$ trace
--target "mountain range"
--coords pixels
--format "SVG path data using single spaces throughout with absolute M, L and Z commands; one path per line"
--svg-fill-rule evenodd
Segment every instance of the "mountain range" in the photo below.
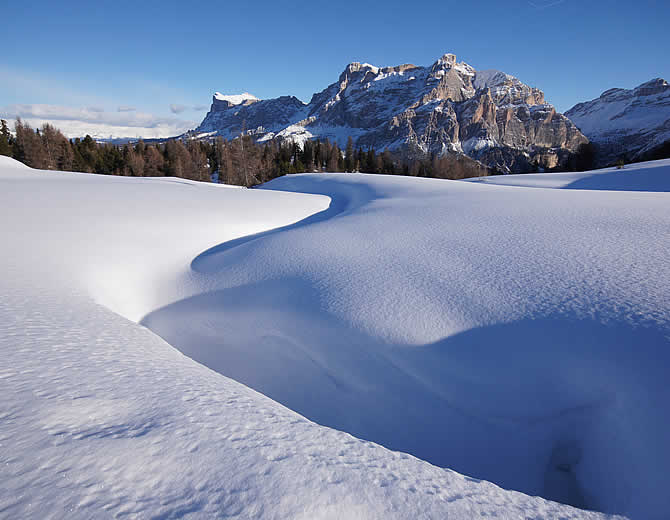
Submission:
M 261 142 L 273 139 L 303 142 L 309 139 L 328 139 L 343 147 L 350 136 L 356 147 L 394 150 L 409 154 L 464 154 L 500 172 L 523 172 L 537 169 L 566 168 L 587 142 L 593 141 L 599 165 L 608 164 L 621 157 L 632 160 L 644 157 L 670 139 L 670 88 L 663 79 L 655 79 L 631 90 L 612 89 L 605 92 L 598 99 L 578 104 L 563 115 L 546 101 L 543 91 L 525 84 L 515 77 L 497 70 L 477 70 L 452 54 L 445 54 L 429 66 L 401 65 L 381 68 L 367 63 L 350 62 L 336 81 L 305 103 L 292 95 L 262 100 L 248 93 L 237 95 L 214 94 L 211 108 L 200 125 L 188 135 L 203 138 L 221 136 L 227 140 L 248 132 Z
M 215 93 L 209 113 L 192 134 L 201 137 L 217 135 L 230 139 L 244 132 L 252 133 L 259 142 L 271 139 L 302 141 L 315 138 L 327 138 L 343 147 L 350 135 L 357 147 L 435 154 L 454 152 L 463 153 L 501 171 L 511 172 L 526 171 L 534 167 L 551 168 L 564 165 L 587 139 L 570 120 L 545 101 L 543 92 L 525 84 L 513 76 L 494 70 L 478 71 L 452 54 L 445 54 L 430 66 L 401 65 L 381 68 L 365 63 L 354 62 L 348 65 L 337 80 L 305 103 L 290 95 L 262 101 L 247 93 L 233 97 Z
M 572 120 L 595 146 L 598 164 L 607 164 L 619 158 L 631 161 L 659 158 L 662 147 L 667 147 L 670 140 L 670 86 L 664 79 L 655 78 L 632 89 L 613 88 L 602 93 L 600 97 L 593 100 L 577 104 L 564 114 Z

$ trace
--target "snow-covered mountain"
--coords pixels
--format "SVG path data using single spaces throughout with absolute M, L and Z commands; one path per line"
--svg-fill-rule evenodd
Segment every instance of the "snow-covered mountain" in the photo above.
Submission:
M 244 130 L 255 134 L 259 140 L 281 138 L 301 141 L 312 138 L 328 138 L 344 146 L 348 137 L 354 137 L 355 146 L 394 149 L 415 148 L 432 153 L 460 152 L 505 171 L 526 171 L 534 164 L 541 167 L 553 167 L 563 163 L 587 140 L 569 119 L 560 114 L 545 101 L 543 92 L 527 85 L 512 76 L 496 70 L 477 71 L 465 62 L 457 62 L 454 54 L 446 54 L 430 66 L 425 67 L 408 64 L 381 68 L 365 63 L 354 62 L 347 66 L 337 81 L 318 93 L 306 105 L 292 95 L 261 101 L 250 95 L 230 96 L 215 95 L 210 110 L 194 135 L 220 135 L 226 138 L 234 137 Z
M 663 79 L 657 78 L 644 83 L 633 89 L 614 88 L 603 92 L 599 98 L 578 104 L 565 113 L 595 145 L 598 152 L 600 163 L 606 163 L 622 157 L 631 160 L 643 158 L 652 153 L 660 146 L 670 140 L 670 85 Z

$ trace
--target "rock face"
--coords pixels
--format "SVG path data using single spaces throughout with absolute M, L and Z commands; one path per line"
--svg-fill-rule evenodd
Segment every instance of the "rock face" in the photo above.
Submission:
M 477 71 L 466 63 L 458 62 L 453 54 L 446 54 L 430 66 L 422 67 L 409 64 L 381 68 L 355 62 L 348 65 L 335 83 L 313 96 L 306 106 L 294 97 L 282 97 L 261 102 L 250 96 L 233 104 L 222 99 L 235 97 L 216 95 L 210 111 L 195 132 L 199 134 L 219 135 L 228 138 L 238 135 L 246 121 L 246 129 L 262 140 L 274 138 L 300 140 L 314 138 L 328 138 L 343 146 L 350 135 L 358 147 L 436 154 L 463 153 L 499 170 L 512 172 L 527 171 L 536 167 L 552 167 L 562 164 L 587 140 L 572 122 L 546 103 L 542 92 L 523 83 L 514 77 L 498 71 Z
M 603 165 L 620 158 L 631 160 L 644 159 L 670 140 L 670 86 L 664 79 L 656 78 L 633 89 L 624 89 L 616 88 L 605 91 L 599 98 L 578 104 L 565 113 L 593 143 L 596 148 L 598 162 Z
M 270 132 L 278 132 L 302 117 L 305 111 L 305 104 L 293 96 L 284 96 L 274 99 L 260 100 L 247 93 L 239 95 L 226 96 L 217 92 L 214 96 L 210 110 L 196 132 L 212 132 L 229 139 L 236 137 L 243 131 L 264 135 Z

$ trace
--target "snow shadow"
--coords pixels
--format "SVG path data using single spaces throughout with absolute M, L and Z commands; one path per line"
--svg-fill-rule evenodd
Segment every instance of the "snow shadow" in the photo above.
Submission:
M 213 257 L 232 249 L 253 241 L 287 231 L 316 224 L 344 214 L 368 203 L 377 197 L 376 192 L 367 186 L 363 185 L 352 186 L 337 184 L 337 190 L 331 187 L 334 183 L 325 180 L 312 178 L 310 185 L 314 190 L 304 192 L 327 195 L 331 200 L 328 208 L 292 224 L 245 236 L 219 244 L 205 251 L 196 257 L 191 263 L 191 270 L 200 273 L 206 273 L 219 268 L 219 262 Z M 270 183 L 264 185 L 263 189 L 275 191 L 286 191 L 284 190 L 275 190 Z M 305 184 L 304 179 L 300 186 L 304 189 Z
M 578 179 L 565 186 L 564 189 L 631 191 L 662 192 L 670 192 L 670 174 L 666 175 L 660 175 L 658 168 L 645 168 L 626 170 L 625 168 L 606 172 L 601 172 L 585 176 Z
M 641 480 L 658 483 L 644 494 L 653 503 L 654 492 L 663 495 L 661 470 L 670 459 L 664 438 L 670 429 L 664 412 L 669 395 L 663 368 L 668 366 L 669 341 L 655 330 L 562 318 L 527 320 L 469 330 L 428 345 L 389 345 L 354 329 L 310 303 L 316 301 L 314 289 L 302 279 L 266 281 L 198 295 L 154 311 L 141 322 L 191 358 L 266 395 L 314 421 L 431 462 L 512 489 L 577 506 L 612 513 L 629 511 L 631 496 Z M 658 475 L 640 474 L 644 466 L 658 468 Z

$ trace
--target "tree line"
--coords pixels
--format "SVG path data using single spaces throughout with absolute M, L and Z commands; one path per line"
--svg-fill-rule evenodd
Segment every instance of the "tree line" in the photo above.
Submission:
M 257 143 L 250 135 L 244 135 L 228 141 L 218 136 L 215 140 L 175 139 L 152 143 L 141 141 L 126 144 L 98 143 L 88 135 L 82 139 L 68 139 L 57 128 L 47 123 L 37 130 L 17 118 L 13 136 L 4 120 L 0 122 L 0 155 L 10 156 L 34 168 L 41 169 L 142 177 L 172 176 L 201 181 L 217 180 L 224 183 L 251 187 L 286 174 L 310 172 L 355 172 L 457 179 L 490 174 L 485 166 L 465 156 L 453 155 L 428 157 L 416 152 L 393 153 L 387 149 L 381 152 L 354 148 L 352 137 L 348 141 L 344 151 L 337 144 L 328 140 L 307 140 L 301 145 L 293 141 Z

